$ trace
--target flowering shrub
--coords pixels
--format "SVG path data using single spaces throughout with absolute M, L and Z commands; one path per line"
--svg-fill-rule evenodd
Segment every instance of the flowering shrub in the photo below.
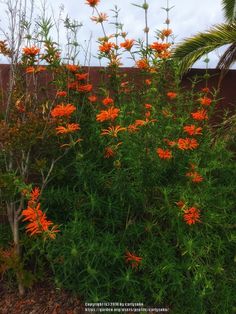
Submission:
M 15 173 L 5 179 L 2 184 L 8 189 L 7 180 L 13 184 L 11 188 L 16 190 L 14 197 L 21 205 L 18 218 L 27 222 L 26 229 L 31 235 L 43 235 L 44 240 L 55 239 L 46 243 L 46 257 L 54 274 L 54 282 L 58 288 L 66 288 L 78 294 L 86 302 L 122 301 L 143 302 L 148 306 L 164 305 L 174 313 L 230 313 L 234 304 L 233 282 L 235 278 L 233 245 L 235 241 L 233 220 L 235 216 L 233 209 L 234 200 L 233 193 L 235 168 L 233 167 L 232 154 L 221 139 L 212 140 L 212 132 L 209 121 L 218 100 L 215 92 L 206 88 L 200 91 L 193 88 L 188 91 L 182 90 L 178 74 L 178 65 L 171 57 L 172 46 L 169 40 L 172 32 L 168 15 L 166 21 L 167 27 L 157 33 L 156 41 L 150 44 L 148 40 L 148 25 L 144 30 L 146 38 L 145 44 L 126 38 L 127 34 L 116 28 L 116 36 L 107 36 L 103 23 L 109 17 L 99 11 L 100 1 L 86 0 L 87 4 L 94 9 L 92 20 L 102 26 L 104 37 L 99 39 L 99 57 L 108 61 L 101 87 L 95 90 L 89 81 L 89 74 L 77 64 L 63 64 L 57 51 L 48 56 L 46 52 L 41 55 L 36 45 L 23 50 L 23 65 L 27 77 L 40 75 L 35 64 L 44 58 L 48 63 L 48 69 L 54 76 L 55 97 L 54 101 L 40 103 L 39 108 L 25 95 L 21 95 L 11 112 L 12 120 L 3 121 L 4 133 L 2 145 L 9 152 L 8 157 L 13 153 L 19 156 L 23 148 L 24 155 L 20 155 L 23 166 L 29 149 L 34 153 L 27 172 L 22 172 L 15 161 Z M 135 86 L 119 68 L 123 49 L 130 54 L 136 67 L 140 69 L 140 86 Z M 41 209 L 41 204 L 50 210 L 47 216 Z M 29 125 L 33 131 L 25 138 Z M 17 135 L 12 141 L 8 139 L 12 133 Z M 6 202 L 11 193 L 5 193 Z M 146 15 L 148 6 L 143 6 Z

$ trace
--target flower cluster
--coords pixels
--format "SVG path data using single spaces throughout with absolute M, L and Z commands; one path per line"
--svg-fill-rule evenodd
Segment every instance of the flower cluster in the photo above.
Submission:
M 42 234 L 46 237 L 50 237 L 51 239 L 55 239 L 57 231 L 58 233 L 59 231 L 56 225 L 54 225 L 51 221 L 47 219 L 46 214 L 42 212 L 41 208 L 41 204 L 39 203 L 40 189 L 36 187 L 37 188 L 34 188 L 30 194 L 30 198 L 28 202 L 28 205 L 26 209 L 22 211 L 22 216 L 24 217 L 23 221 L 25 221 L 29 222 L 27 226 L 26 225 L 26 230 L 31 236 L 37 234 Z

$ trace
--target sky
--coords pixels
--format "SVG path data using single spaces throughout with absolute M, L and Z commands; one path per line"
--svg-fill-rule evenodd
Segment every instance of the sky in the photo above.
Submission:
M 169 0 L 170 7 L 173 7 L 170 12 L 170 18 L 171 22 L 170 26 L 174 33 L 175 39 L 175 43 L 179 43 L 184 39 L 197 33 L 208 29 L 213 25 L 224 22 L 221 4 L 221 0 L 202 0 L 198 1 L 190 0 Z M 84 49 L 88 46 L 91 52 L 90 65 L 99 65 L 99 61 L 95 58 L 98 46 L 96 38 L 104 36 L 100 25 L 93 22 L 90 18 L 92 15 L 96 15 L 92 8 L 85 4 L 85 0 L 47 0 L 46 11 L 50 17 L 51 10 L 53 10 L 56 22 L 59 22 L 59 8 L 63 8 L 61 15 L 62 20 L 68 15 L 71 19 L 75 19 L 83 24 L 78 34 L 78 41 Z M 139 5 L 143 5 L 143 0 L 101 0 L 98 6 L 99 11 L 107 13 L 110 18 L 115 14 L 111 11 L 116 4 L 120 10 L 119 15 L 119 20 L 124 25 L 123 30 L 128 33 L 127 38 L 144 39 L 144 10 L 132 5 L 134 3 Z M 166 14 L 162 7 L 166 7 L 166 0 L 147 0 L 149 6 L 148 15 L 148 19 L 150 42 L 155 41 L 155 31 L 165 28 L 164 22 L 166 18 Z M 222 55 L 222 49 L 209 54 L 209 67 L 215 67 L 220 55 Z M 105 29 L 107 34 L 114 34 L 114 26 L 105 21 Z M 59 35 L 59 39 L 62 46 L 65 42 L 65 30 L 60 30 Z M 132 66 L 132 62 L 127 58 L 123 58 L 123 66 Z M 86 55 L 83 49 L 81 49 L 80 56 L 80 62 L 83 64 Z M 194 66 L 204 68 L 206 64 L 202 61 L 198 61 Z M 35 7 L 40 7 L 40 0 L 35 0 Z M 1 27 L 4 27 L 4 16 L 0 21 Z M 1 7 L 4 5 L 0 3 L 0 9 L 2 13 Z M 199 2 L 204 3 L 204 5 L 200 5 Z

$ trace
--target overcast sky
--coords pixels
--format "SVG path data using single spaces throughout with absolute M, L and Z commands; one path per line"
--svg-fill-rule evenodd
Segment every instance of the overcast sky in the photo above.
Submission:
M 181 42 L 185 38 L 210 28 L 212 25 L 223 22 L 223 13 L 221 7 L 221 0 L 169 0 L 170 6 L 175 6 L 170 12 L 170 18 L 171 22 L 170 27 L 173 29 L 175 37 L 175 43 Z M 96 39 L 102 36 L 102 31 L 100 25 L 91 21 L 90 17 L 95 14 L 90 6 L 86 5 L 84 0 L 47 0 L 48 13 L 52 7 L 56 17 L 60 6 L 63 5 L 64 9 L 61 16 L 64 17 L 68 14 L 72 18 L 84 23 L 79 33 L 79 41 L 84 47 L 88 44 L 90 36 L 92 36 L 91 45 L 91 51 L 92 55 L 96 55 L 97 44 Z M 116 4 L 120 10 L 120 21 L 124 26 L 124 31 L 128 32 L 127 38 L 143 38 L 144 20 L 143 10 L 132 5 L 131 3 L 142 5 L 143 0 L 101 0 L 98 7 L 100 12 L 106 12 L 110 18 L 113 14 L 112 10 Z M 155 31 L 158 29 L 163 29 L 165 26 L 164 22 L 166 18 L 166 13 L 161 8 L 166 6 L 166 0 L 147 0 L 149 5 L 148 16 L 148 22 L 150 30 L 150 42 L 155 41 Z M 209 66 L 214 67 L 222 51 L 218 50 L 209 55 L 210 61 Z M 107 34 L 114 33 L 114 27 L 106 21 L 105 26 Z M 198 61 L 194 67 L 205 67 L 204 62 Z M 60 40 L 63 44 L 65 36 L 65 32 L 60 32 Z M 99 65 L 98 60 L 91 58 L 91 65 Z M 123 59 L 124 66 L 133 64 Z M 83 51 L 81 51 L 81 63 L 84 60 Z M 41 0 L 35 0 L 37 5 Z

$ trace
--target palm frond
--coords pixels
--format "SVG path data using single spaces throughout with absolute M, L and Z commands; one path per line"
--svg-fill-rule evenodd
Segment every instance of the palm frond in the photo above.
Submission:
M 206 54 L 218 48 L 227 44 L 231 44 L 236 43 L 236 23 L 229 24 L 223 24 L 217 25 L 208 30 L 209 31 L 199 33 L 194 36 L 187 39 L 184 42 L 177 45 L 174 51 L 173 57 L 178 59 L 180 63 L 180 70 L 182 74 L 188 70 L 196 61 Z
M 236 42 L 235 42 L 227 48 L 223 55 L 221 57 L 217 65 L 217 69 L 221 69 L 221 73 L 219 81 L 219 85 L 220 85 L 222 80 L 227 73 L 231 65 L 233 65 L 234 62 L 236 62 Z
M 231 23 L 232 22 L 236 19 L 236 0 L 222 0 L 222 3 L 225 17 L 226 21 L 227 22 Z

